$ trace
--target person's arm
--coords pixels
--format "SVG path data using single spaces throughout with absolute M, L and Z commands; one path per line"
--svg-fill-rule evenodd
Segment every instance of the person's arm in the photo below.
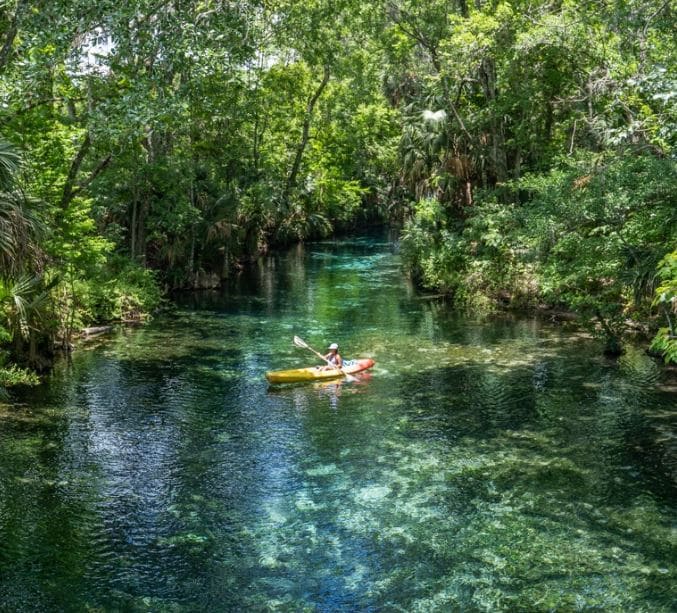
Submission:
M 342 368 L 343 366 L 343 360 L 341 356 L 337 352 L 336 357 L 337 358 L 336 363 L 338 368 Z

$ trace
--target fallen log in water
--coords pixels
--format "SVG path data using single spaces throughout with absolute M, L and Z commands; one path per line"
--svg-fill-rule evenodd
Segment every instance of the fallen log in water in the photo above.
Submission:
M 106 333 L 112 331 L 113 327 L 109 325 L 107 326 L 103 326 L 87 327 L 82 330 L 82 334 L 86 336 L 94 336 Z

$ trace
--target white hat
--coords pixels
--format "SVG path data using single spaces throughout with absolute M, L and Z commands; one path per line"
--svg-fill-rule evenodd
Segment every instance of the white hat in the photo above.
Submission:
M 338 344 L 334 343 L 331 343 L 329 347 L 330 350 L 336 349 L 337 351 L 338 347 Z

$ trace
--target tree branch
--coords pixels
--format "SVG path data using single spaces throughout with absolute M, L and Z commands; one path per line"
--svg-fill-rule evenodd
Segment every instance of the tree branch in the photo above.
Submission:
M 658 9 L 647 18 L 645 25 L 643 29 L 643 36 L 646 36 L 651 23 L 660 13 L 670 6 L 672 0 L 666 0 Z
M 4 41 L 0 50 L 0 73 L 3 72 L 9 61 L 14 42 L 18 32 L 20 14 L 24 7 L 26 0 L 18 0 L 14 14 L 11 18 L 4 37 Z
M 44 105 L 52 104 L 66 101 L 67 103 L 81 101 L 86 98 L 80 97 L 66 99 L 62 97 L 54 97 L 52 98 L 46 98 L 37 100 L 29 103 L 15 111 L 12 117 L 18 117 L 32 110 Z
M 75 180 L 82 164 L 91 146 L 91 138 L 88 131 L 75 157 L 72 162 L 64 184 L 60 205 L 61 209 L 66 210 L 76 193 Z
M 87 188 L 96 178 L 109 165 L 112 160 L 112 154 L 109 154 L 99 162 L 86 179 L 73 188 L 71 194 L 71 199 Z

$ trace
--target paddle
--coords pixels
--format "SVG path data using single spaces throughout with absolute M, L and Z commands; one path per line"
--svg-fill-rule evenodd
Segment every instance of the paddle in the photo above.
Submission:
M 334 364 L 317 351 L 311 347 L 300 338 L 298 336 L 294 336 L 293 341 L 294 345 L 301 348 L 307 349 L 311 351 L 316 354 L 319 358 L 327 362 L 329 365 L 338 370 L 345 376 L 347 381 L 356 381 L 357 379 L 343 370 L 343 369 Z

